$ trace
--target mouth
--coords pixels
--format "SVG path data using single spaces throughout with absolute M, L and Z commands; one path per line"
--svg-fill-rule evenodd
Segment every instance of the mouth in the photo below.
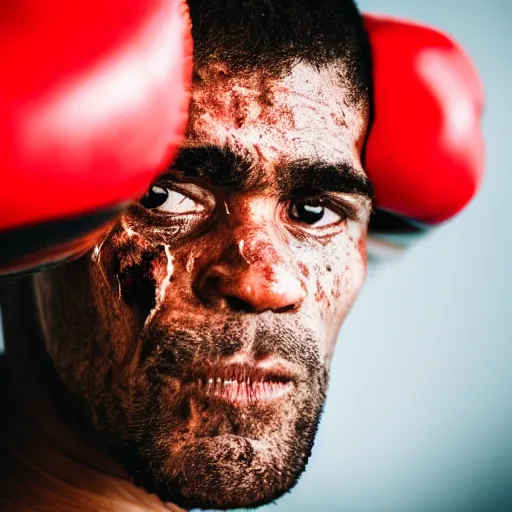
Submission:
M 236 363 L 207 365 L 194 371 L 189 382 L 197 388 L 198 392 L 209 397 L 222 400 L 235 405 L 254 404 L 279 400 L 288 394 L 294 389 L 297 379 L 296 375 L 285 363 L 277 361 L 268 361 L 257 364 Z

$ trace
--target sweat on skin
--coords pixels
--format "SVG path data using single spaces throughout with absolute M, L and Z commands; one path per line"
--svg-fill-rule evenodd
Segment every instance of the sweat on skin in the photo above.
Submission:
M 280 496 L 295 484 L 310 455 L 327 388 L 329 366 L 339 329 L 363 285 L 366 269 L 365 241 L 371 208 L 370 189 L 360 158 L 367 127 L 367 100 L 354 103 L 340 81 L 339 66 L 314 67 L 304 63 L 294 64 L 281 78 L 260 72 L 232 73 L 226 63 L 211 62 L 196 71 L 187 137 L 177 161 L 151 188 L 139 204 L 135 203 L 87 257 L 34 277 L 36 303 L 44 345 L 85 429 L 124 469 L 132 481 L 164 502 L 184 507 L 235 508 L 264 504 Z

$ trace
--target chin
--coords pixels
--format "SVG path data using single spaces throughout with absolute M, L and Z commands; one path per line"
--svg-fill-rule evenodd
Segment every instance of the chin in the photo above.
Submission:
M 274 399 L 230 401 L 221 393 L 197 393 L 197 386 L 180 390 L 179 396 L 168 396 L 168 391 L 159 397 L 158 415 L 146 413 L 138 422 L 139 432 L 130 434 L 130 439 L 110 444 L 110 452 L 124 467 L 136 485 L 157 496 L 165 503 L 172 503 L 186 509 L 220 509 L 253 508 L 272 502 L 294 487 L 305 468 L 309 459 L 321 414 L 325 393 L 324 387 L 297 384 L 291 391 Z M 140 421 L 145 421 L 145 428 L 141 428 Z M 171 402 L 172 408 L 166 408 Z
M 183 447 L 178 460 L 171 460 L 168 468 L 170 472 L 162 479 L 160 489 L 155 489 L 162 501 L 175 503 L 185 508 L 216 509 L 222 510 L 257 507 L 276 500 L 293 487 L 306 466 L 311 450 L 311 445 L 304 448 L 301 453 L 287 454 L 287 450 L 280 451 L 277 443 L 251 439 L 246 437 L 233 435 L 222 435 L 212 438 L 193 441 Z

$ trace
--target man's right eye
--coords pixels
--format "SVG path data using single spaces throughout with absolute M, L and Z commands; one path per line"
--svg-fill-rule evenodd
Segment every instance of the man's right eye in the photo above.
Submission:
M 151 187 L 145 196 L 140 201 L 141 205 L 150 210 L 156 210 L 174 215 L 178 215 L 197 214 L 203 212 L 205 208 L 198 202 L 176 190 L 161 187 L 156 185 Z

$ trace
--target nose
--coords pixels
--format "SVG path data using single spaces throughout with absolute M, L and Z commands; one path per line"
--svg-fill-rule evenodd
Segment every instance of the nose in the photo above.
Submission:
M 251 313 L 260 313 L 268 310 L 280 313 L 296 310 L 306 297 L 306 289 L 297 271 L 291 267 L 290 262 L 273 242 L 260 235 L 258 239 L 251 239 L 247 237 L 233 241 L 227 251 L 216 261 L 206 267 L 196 281 L 195 292 L 204 302 L 223 310 L 239 311 Z

